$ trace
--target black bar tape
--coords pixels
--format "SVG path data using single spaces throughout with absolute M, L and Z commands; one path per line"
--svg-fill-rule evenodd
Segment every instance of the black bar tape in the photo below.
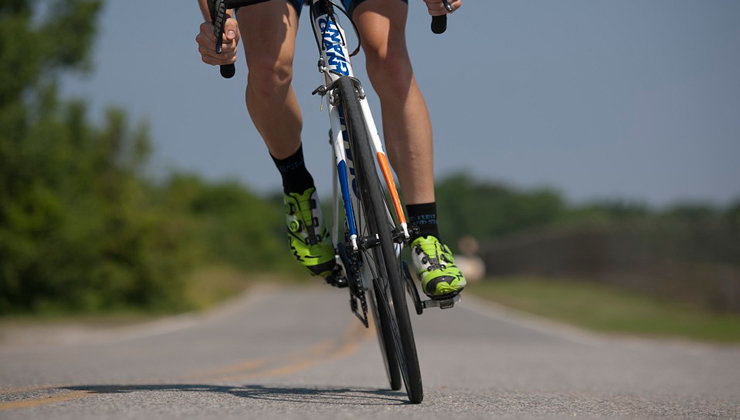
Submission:
M 441 15 L 432 17 L 431 28 L 432 32 L 436 34 L 441 34 L 445 32 L 447 28 L 447 15 Z

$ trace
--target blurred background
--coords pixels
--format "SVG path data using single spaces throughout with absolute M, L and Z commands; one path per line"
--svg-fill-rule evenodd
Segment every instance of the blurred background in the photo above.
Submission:
M 423 1 L 410 0 L 407 39 L 418 78 L 434 121 L 438 203 L 443 238 L 455 248 L 477 281 L 470 290 L 497 302 L 593 328 L 647 334 L 665 334 L 715 340 L 740 340 L 740 29 L 740 3 L 732 0 L 581 1 L 469 1 L 450 18 L 448 34 L 432 35 Z M 167 313 L 207 307 L 240 291 L 258 277 L 308 281 L 292 260 L 285 243 L 279 177 L 244 108 L 246 65 L 240 60 L 235 79 L 221 80 L 217 70 L 201 63 L 194 39 L 202 19 L 195 2 L 173 1 L 13 0 L 0 3 L 0 317 L 127 313 Z M 328 194 L 331 185 L 326 116 L 310 93 L 321 81 L 306 12 L 302 16 L 296 55 L 294 86 L 304 113 L 304 151 L 321 193 Z M 367 81 L 362 56 L 353 62 L 359 77 Z M 370 95 L 375 115 L 380 115 L 377 97 Z

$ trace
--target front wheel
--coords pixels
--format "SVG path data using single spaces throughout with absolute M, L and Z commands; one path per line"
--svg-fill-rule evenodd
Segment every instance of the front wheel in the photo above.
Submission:
M 391 316 L 389 312 L 388 305 L 382 303 L 377 305 L 381 298 L 377 290 L 374 288 L 368 295 L 375 324 L 376 332 L 381 351 L 383 358 L 385 369 L 391 390 L 399 390 L 402 385 L 402 380 L 395 348 L 393 335 L 391 327 Z
M 358 210 L 363 212 L 360 218 L 359 231 L 365 238 L 378 238 L 377 246 L 363 252 L 363 261 L 370 266 L 378 306 L 388 313 L 388 324 L 400 370 L 403 377 L 409 399 L 413 403 L 420 403 L 423 399 L 423 390 L 415 342 L 406 300 L 405 284 L 402 277 L 400 261 L 396 254 L 393 239 L 394 226 L 377 173 L 366 126 L 355 85 L 350 78 L 342 77 L 338 82 L 343 113 L 347 130 L 356 173 L 357 188 L 361 204 Z

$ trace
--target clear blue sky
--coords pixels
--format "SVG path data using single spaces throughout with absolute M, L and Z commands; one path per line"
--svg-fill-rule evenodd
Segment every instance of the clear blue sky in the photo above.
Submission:
M 463 170 L 478 178 L 504 182 L 521 187 L 551 186 L 575 201 L 615 197 L 661 205 L 683 200 L 708 200 L 722 205 L 740 196 L 740 0 L 466 0 L 462 9 L 450 18 L 448 33 L 440 37 L 429 32 L 429 19 L 421 0 L 410 0 L 408 41 L 418 80 L 430 106 L 435 133 L 437 177 Z M 97 119 L 108 104 L 128 108 L 135 120 L 148 120 L 156 150 L 154 165 L 160 173 L 170 167 L 196 171 L 212 179 L 235 178 L 259 191 L 277 190 L 280 180 L 245 110 L 243 98 L 246 70 L 242 53 L 235 78 L 227 81 L 200 61 L 194 40 L 201 18 L 195 0 L 108 1 L 102 15 L 92 74 L 65 79 L 65 94 L 90 98 Z M 315 65 L 317 56 L 306 13 L 302 13 L 294 85 L 304 112 L 304 138 L 307 160 L 320 189 L 328 193 L 330 182 L 327 116 L 319 110 L 319 100 L 309 94 L 321 81 Z M 353 61 L 360 77 L 366 80 L 363 59 Z M 377 97 L 370 96 L 374 110 L 379 117 Z

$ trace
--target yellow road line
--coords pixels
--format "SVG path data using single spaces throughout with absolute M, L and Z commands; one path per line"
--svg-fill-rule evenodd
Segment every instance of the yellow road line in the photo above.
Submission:
M 28 408 L 43 405 L 68 401 L 85 397 L 91 394 L 87 391 L 74 391 L 32 399 L 4 402 L 0 402 L 0 410 L 6 410 L 22 408 Z
M 287 356 L 289 363 L 260 371 L 259 368 L 265 365 L 271 359 L 261 359 L 244 361 L 234 365 L 197 375 L 183 377 L 179 379 L 209 379 L 227 381 L 258 377 L 269 377 L 282 376 L 308 369 L 322 362 L 347 357 L 357 351 L 361 342 L 371 336 L 371 329 L 367 329 L 359 323 L 354 322 L 344 331 L 342 341 L 337 345 L 334 340 L 324 340 L 313 346 L 302 355 L 294 356 Z M 78 390 L 37 398 L 14 401 L 0 402 L 0 410 L 6 410 L 32 407 L 68 401 L 94 395 L 94 392 Z M 47 385 L 36 387 L 19 388 L 0 391 L 0 394 L 16 393 L 68 387 L 73 385 Z M 243 374 L 232 375 L 239 372 Z M 231 375 L 222 376 L 226 373 Z
M 332 360 L 343 358 L 355 353 L 358 349 L 361 342 L 373 336 L 375 332 L 375 325 L 371 322 L 368 327 L 370 328 L 358 327 L 361 324 L 356 324 L 354 328 L 348 329 L 345 333 L 345 343 L 330 356 Z
M 262 371 L 258 371 L 244 375 L 235 375 L 219 378 L 220 380 L 229 381 L 241 380 L 260 377 L 271 377 L 282 376 L 306 370 L 324 361 L 334 360 L 345 357 L 355 353 L 359 347 L 359 343 L 370 336 L 370 330 L 358 323 L 353 323 L 344 333 L 342 343 L 337 347 L 332 340 L 328 340 L 317 345 L 305 355 L 285 365 Z
M 31 386 L 15 388 L 9 388 L 0 390 L 0 395 L 12 394 L 17 393 L 38 391 L 43 390 L 68 387 L 73 386 L 73 384 L 57 384 L 53 385 L 45 385 Z

